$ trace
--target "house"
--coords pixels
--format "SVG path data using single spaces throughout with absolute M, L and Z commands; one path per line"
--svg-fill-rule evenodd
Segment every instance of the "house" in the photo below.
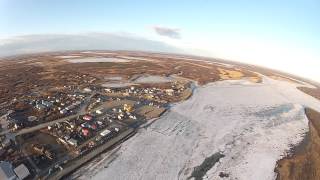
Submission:
M 84 88 L 83 91 L 88 93 L 93 91 L 91 89 L 87 87 L 88 88 Z
M 118 120 L 120 120 L 124 118 L 124 114 L 122 113 L 121 113 L 117 116 Z
M 76 139 L 72 138 L 68 139 L 70 140 L 67 140 L 68 143 L 73 146 L 77 146 L 78 145 L 78 141 Z
M 28 119 L 29 122 L 33 122 L 33 121 L 37 120 L 37 117 L 33 116 L 29 116 Z
M 78 106 L 81 104 L 81 101 L 75 101 L 77 102 L 73 103 L 73 105 Z
M 128 104 L 124 104 L 124 105 L 123 107 L 124 111 L 128 112 L 132 112 L 133 111 L 133 107 L 132 106 Z
M 53 103 L 52 103 L 48 101 L 42 100 L 42 103 L 41 104 L 49 108 L 52 107 Z
M 60 109 L 60 114 L 66 114 L 68 111 L 66 109 L 62 109 L 61 111 Z
M 64 144 L 68 144 L 67 143 L 64 138 L 58 138 L 58 140 Z
M 30 173 L 28 169 L 24 164 L 21 164 L 15 168 L 14 171 L 16 175 L 17 175 L 20 180 L 22 180 L 26 178 L 30 175 Z
M 100 109 L 96 110 L 96 113 L 99 114 L 103 114 L 103 109 Z
M 76 108 L 76 106 L 75 105 L 71 105 L 65 108 L 67 110 L 72 110 Z
M 174 94 L 174 90 L 172 89 L 166 89 L 165 91 L 168 95 L 172 96 Z
M 108 93 L 111 93 L 112 92 L 111 89 L 106 89 L 104 90 Z
M 9 138 L 5 138 L 2 142 L 0 141 L 1 142 L 1 146 L 4 148 L 9 147 L 12 143 L 12 142 Z
M 90 125 L 90 127 L 92 130 L 96 130 L 97 129 L 97 125 L 94 123 Z
M 91 130 L 96 130 L 97 129 L 97 125 L 94 123 L 84 122 L 86 123 L 82 123 L 81 126 L 81 127 L 86 128 L 93 129 Z
M 94 118 L 93 117 L 89 115 L 85 115 L 84 117 L 83 115 L 83 120 L 90 121 Z
M 97 121 L 97 123 L 100 127 L 101 126 L 104 124 L 100 121 Z
M 100 133 L 101 136 L 105 136 L 111 133 L 111 131 L 107 129 L 106 129 Z
M 80 126 L 84 128 L 90 128 L 90 126 L 88 122 L 84 122 L 86 123 L 82 123 Z
M 90 129 L 82 128 L 82 134 L 85 136 L 89 136 L 90 131 L 88 130 Z
M 37 104 L 36 106 L 36 110 L 37 109 L 41 111 L 48 109 L 47 108 L 45 105 L 41 104 Z
M 8 162 L 4 161 L 0 161 L 0 179 L 7 180 L 19 180 L 13 169 L 12 165 Z

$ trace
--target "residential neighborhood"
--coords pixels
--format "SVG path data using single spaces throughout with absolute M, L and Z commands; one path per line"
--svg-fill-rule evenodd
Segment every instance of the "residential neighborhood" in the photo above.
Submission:
M 1 116 L 0 147 L 1 166 L 0 173 L 10 179 L 53 179 L 60 178 L 64 176 L 102 152 L 111 148 L 118 143 L 134 134 L 141 124 L 158 117 L 168 109 L 170 102 L 174 102 L 181 98 L 188 98 L 191 94 L 190 87 L 190 83 L 175 81 L 164 86 L 138 85 L 125 87 L 107 88 L 100 86 L 91 85 L 87 87 L 66 86 L 58 91 L 50 91 L 40 94 L 34 92 L 22 99 L 12 99 L 13 109 L 7 109 L 7 113 Z M 75 167 L 70 170 L 70 163 Z

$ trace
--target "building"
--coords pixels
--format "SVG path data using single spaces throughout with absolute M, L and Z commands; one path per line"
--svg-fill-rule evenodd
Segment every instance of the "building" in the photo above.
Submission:
M 93 117 L 89 115 L 85 115 L 84 117 L 83 115 L 83 120 L 90 121 L 91 121 Z
M 172 89 L 167 89 L 165 90 L 168 95 L 173 96 L 174 92 L 174 90 Z
M 69 105 L 71 106 L 67 106 L 65 109 L 69 111 L 70 110 L 72 110 L 76 108 L 76 106 L 74 105 Z
M 2 141 L 0 141 L 1 142 L 1 146 L 4 148 L 5 148 L 11 145 L 12 143 L 12 141 L 8 138 L 6 138 Z
M 29 116 L 28 119 L 29 122 L 32 122 L 37 120 L 37 117 L 33 116 Z
M 124 111 L 128 112 L 132 112 L 133 111 L 133 107 L 132 106 L 128 104 L 124 104 L 124 108 L 123 106 Z
M 93 91 L 91 89 L 87 87 L 88 88 L 84 88 L 83 91 L 87 93 L 89 93 Z
M 62 109 L 61 111 L 60 109 L 60 114 L 66 114 L 68 111 L 66 109 Z
M 45 105 L 41 104 L 37 104 L 36 107 L 39 111 L 43 111 L 46 110 L 47 107 Z
M 42 105 L 43 105 L 49 108 L 53 106 L 53 103 L 48 101 L 42 100 Z
M 14 169 L 15 174 L 17 175 L 20 180 L 22 180 L 26 178 L 30 175 L 30 173 L 28 169 L 24 164 L 20 164 L 19 166 Z
M 89 136 L 90 132 L 88 129 L 84 128 L 82 128 L 82 132 L 83 136 Z
M 106 129 L 100 133 L 101 136 L 105 136 L 111 133 L 111 131 L 107 129 Z
M 0 179 L 3 180 L 19 180 L 13 169 L 12 165 L 8 162 L 2 161 L 0 161 Z
M 111 93 L 112 92 L 111 89 L 106 89 L 104 90 L 108 93 Z
M 95 111 L 97 112 L 95 113 L 99 114 L 103 114 L 105 110 L 103 109 L 99 109 Z
M 78 144 L 78 141 L 72 138 L 71 138 L 67 141 L 70 145 L 75 146 L 79 145 Z

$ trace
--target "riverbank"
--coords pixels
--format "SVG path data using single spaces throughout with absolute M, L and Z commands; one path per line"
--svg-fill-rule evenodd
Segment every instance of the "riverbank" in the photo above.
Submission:
M 320 113 L 314 110 L 307 108 L 305 111 L 307 116 L 309 120 L 309 131 L 306 135 L 304 141 L 297 146 L 292 149 L 292 154 L 282 159 L 277 162 L 277 166 L 275 170 L 277 173 L 277 180 L 302 180 L 306 179 L 311 180 L 318 180 L 320 176 Z

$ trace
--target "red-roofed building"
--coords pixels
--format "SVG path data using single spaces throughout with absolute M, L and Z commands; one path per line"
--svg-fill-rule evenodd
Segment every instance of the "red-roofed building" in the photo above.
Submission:
M 90 121 L 94 118 L 93 117 L 89 115 L 85 115 L 84 117 L 83 115 L 83 120 Z
M 88 129 L 84 128 L 82 128 L 82 133 L 84 136 L 88 136 L 90 132 Z
M 92 124 L 91 127 L 94 131 L 95 130 L 97 129 L 97 125 L 96 124 Z

